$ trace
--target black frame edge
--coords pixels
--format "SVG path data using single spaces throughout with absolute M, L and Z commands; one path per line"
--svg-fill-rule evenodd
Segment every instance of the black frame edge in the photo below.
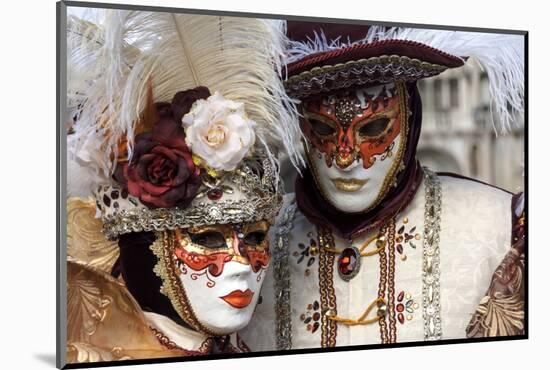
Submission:
M 56 255 L 57 277 L 57 330 L 56 367 L 66 369 L 89 368 L 149 364 L 154 364 L 256 357 L 283 356 L 298 354 L 309 354 L 327 352 L 339 352 L 378 349 L 389 349 L 410 347 L 481 343 L 529 339 L 528 300 L 528 250 L 528 235 L 529 223 L 528 202 L 529 198 L 528 183 L 529 164 L 528 157 L 528 60 L 528 40 L 529 32 L 525 30 L 512 30 L 423 24 L 315 17 L 289 15 L 223 11 L 206 9 L 194 9 L 105 3 L 70 1 L 61 0 L 57 4 L 57 118 L 57 189 L 56 198 L 58 206 L 57 215 L 57 251 Z M 66 291 L 66 226 L 66 209 L 65 205 L 66 193 L 66 137 L 63 122 L 66 104 L 66 38 L 59 38 L 66 33 L 67 6 L 77 7 L 183 13 L 251 17 L 274 19 L 320 21 L 332 23 L 365 24 L 446 30 L 524 35 L 525 67 L 524 86 L 525 90 L 524 99 L 525 108 L 524 119 L 524 160 L 525 168 L 524 179 L 525 213 L 527 221 L 525 225 L 525 318 L 525 334 L 517 336 L 451 339 L 432 342 L 423 341 L 388 344 L 376 344 L 323 348 L 296 349 L 284 351 L 259 351 L 247 353 L 212 355 L 192 357 L 176 357 L 152 359 L 142 359 L 75 364 L 66 362 Z M 59 305 L 63 305 L 64 309 L 60 309 Z

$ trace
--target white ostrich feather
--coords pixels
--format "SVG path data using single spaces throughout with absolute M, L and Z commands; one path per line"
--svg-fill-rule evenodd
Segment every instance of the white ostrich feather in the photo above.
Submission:
M 77 156 L 107 176 L 112 173 L 114 160 L 117 156 L 116 143 L 122 138 L 127 138 L 131 155 L 135 125 L 146 106 L 148 83 L 152 86 L 153 100 L 170 102 L 176 92 L 200 86 L 207 86 L 213 94 L 217 90 L 228 99 L 245 103 L 246 114 L 257 123 L 258 143 L 270 146 L 272 150 L 286 149 L 296 167 L 304 164 L 296 142 L 300 135 L 296 109 L 285 92 L 280 76 L 284 51 L 284 22 L 249 18 L 125 11 L 107 11 L 102 26 L 103 46 L 94 52 L 95 66 L 101 75 L 84 89 L 85 102 L 82 107 L 77 125 L 78 147 Z
M 67 22 L 67 119 L 74 130 L 78 130 L 77 126 L 72 124 L 74 117 L 78 118 L 86 97 L 84 93 L 101 73 L 98 67 L 97 59 L 104 44 L 102 29 L 95 23 L 73 16 L 69 16 Z M 104 174 L 98 171 L 97 166 L 90 166 L 87 160 L 89 156 L 85 147 L 79 144 L 79 134 L 69 134 L 67 140 L 67 192 L 69 197 L 74 196 L 87 197 L 91 192 L 91 185 L 105 179 Z
M 102 33 L 100 27 L 93 23 L 70 15 L 67 20 L 67 108 L 70 110 L 76 110 L 84 98 L 82 93 L 93 78 L 96 73 L 94 59 L 96 53 L 102 47 L 103 43 Z
M 106 42 L 106 36 L 120 30 L 107 29 L 97 19 L 93 22 L 74 16 L 69 16 L 67 20 L 67 102 L 68 118 L 77 117 L 77 123 L 73 126 L 74 134 L 69 135 L 67 142 L 68 196 L 88 196 L 96 185 L 108 181 L 110 162 L 106 154 L 104 138 L 101 134 L 104 130 L 97 125 L 98 115 L 94 110 L 101 106 L 103 112 L 108 105 L 108 99 L 105 95 L 106 87 L 117 79 L 122 80 L 124 73 L 118 72 L 123 70 L 127 73 L 131 65 L 140 54 L 139 49 L 131 45 L 125 40 L 121 40 L 119 50 L 123 48 L 123 57 L 118 59 L 121 65 L 117 66 L 111 63 L 114 46 Z
M 388 28 L 377 26 L 372 26 L 363 39 L 353 42 L 340 38 L 328 40 L 322 31 L 314 34 L 314 38 L 310 39 L 306 42 L 288 41 L 286 64 L 302 59 L 308 55 L 324 51 L 332 50 L 352 45 L 371 43 L 375 41 L 395 39 L 415 41 L 437 49 L 460 58 L 472 57 L 488 75 L 490 95 L 492 100 L 493 125 L 497 131 L 504 133 L 510 130 L 515 122 L 522 122 L 518 117 L 523 115 L 524 107 L 524 37 L 520 35 L 490 33 L 432 30 L 408 28 Z

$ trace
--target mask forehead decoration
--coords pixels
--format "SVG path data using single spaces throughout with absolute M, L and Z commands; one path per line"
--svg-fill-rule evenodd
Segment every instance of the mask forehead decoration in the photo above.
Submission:
M 393 154 L 393 142 L 403 128 L 401 123 L 403 115 L 397 86 L 393 83 L 367 88 L 349 90 L 304 101 L 304 118 L 301 123 L 306 137 L 317 150 L 324 155 L 327 166 L 335 165 L 342 169 L 349 167 L 356 159 L 362 163 L 363 168 L 367 169 L 375 163 L 377 156 L 382 155 L 379 159 L 384 160 Z

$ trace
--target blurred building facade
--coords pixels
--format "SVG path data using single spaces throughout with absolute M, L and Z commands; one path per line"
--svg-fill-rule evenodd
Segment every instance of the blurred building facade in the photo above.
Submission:
M 452 172 L 477 179 L 513 192 L 523 191 L 524 185 L 523 173 L 524 167 L 524 135 L 523 124 L 518 124 L 506 135 L 497 135 L 491 118 L 489 88 L 487 76 L 478 66 L 475 60 L 469 60 L 463 68 L 449 70 L 437 77 L 419 81 L 418 85 L 422 99 L 423 111 L 423 124 L 417 153 L 421 163 L 437 171 Z M 519 122 L 524 117 L 516 117 Z

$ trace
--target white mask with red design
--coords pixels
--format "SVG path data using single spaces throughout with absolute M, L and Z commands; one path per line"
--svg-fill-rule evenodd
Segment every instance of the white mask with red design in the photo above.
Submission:
M 269 264 L 270 256 L 267 234 L 269 225 L 266 221 L 239 225 L 223 225 L 201 226 L 175 232 L 176 247 L 174 253 L 178 260 L 179 276 L 189 304 L 197 320 L 210 331 L 219 334 L 230 334 L 243 328 L 249 323 L 259 298 L 266 270 Z
M 307 148 L 309 163 L 316 183 L 325 199 L 333 206 L 341 211 L 350 213 L 366 211 L 377 204 L 390 187 L 403 157 L 405 143 L 403 139 L 406 135 L 406 113 L 402 108 L 406 93 L 401 84 L 390 84 L 339 92 L 338 94 L 318 96 L 303 102 L 304 117 L 301 126 L 308 143 Z

